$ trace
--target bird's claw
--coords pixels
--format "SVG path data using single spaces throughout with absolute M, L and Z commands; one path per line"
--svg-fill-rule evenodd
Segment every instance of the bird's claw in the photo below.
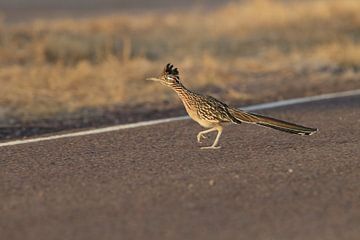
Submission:
M 206 147 L 201 147 L 201 149 L 219 149 L 222 147 L 220 146 L 210 146 Z
M 201 138 L 205 139 L 208 138 L 204 135 L 200 133 L 197 135 L 197 139 L 198 143 L 201 143 Z

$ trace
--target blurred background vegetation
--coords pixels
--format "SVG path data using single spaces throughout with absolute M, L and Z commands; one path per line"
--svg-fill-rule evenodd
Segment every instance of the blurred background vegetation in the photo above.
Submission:
M 121 1 L 115 4 L 120 10 L 113 9 L 107 12 L 99 7 L 100 14 L 72 14 L 63 9 L 64 16 L 51 17 L 46 15 L 23 16 L 10 11 L 12 4 L 21 4 L 19 0 L 3 6 L 0 24 L 0 125 L 5 126 L 24 126 L 42 122 L 51 123 L 85 126 L 95 124 L 105 117 L 104 124 L 133 121 L 139 119 L 158 117 L 161 112 L 165 115 L 176 115 L 184 112 L 175 94 L 162 86 L 144 81 L 146 77 L 158 75 L 166 63 L 171 62 L 179 68 L 185 85 L 197 91 L 213 95 L 235 105 L 242 105 L 259 102 L 360 88 L 360 5 L 358 0 L 343 0 L 284 1 L 268 0 L 224 2 L 208 1 L 199 2 L 195 5 L 186 2 L 179 5 L 154 1 L 154 6 L 146 1 L 136 10 L 121 10 Z M 77 0 L 76 7 L 81 9 L 81 0 Z M 47 9 L 36 8 L 39 13 Z M 7 18 L 6 11 L 13 13 Z

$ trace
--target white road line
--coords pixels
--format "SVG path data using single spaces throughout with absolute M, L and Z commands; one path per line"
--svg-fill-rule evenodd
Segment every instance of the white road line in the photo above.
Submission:
M 82 131 L 63 134 L 41 137 L 19 140 L 12 141 L 0 143 L 0 147 L 17 145 L 37 142 L 54 140 L 57 139 L 74 137 L 88 135 L 96 134 L 115 131 L 140 127 L 147 126 L 176 121 L 189 119 L 189 116 L 182 116 L 176 117 L 163 119 L 153 120 L 127 124 L 113 126 L 109 127 L 87 130 Z M 360 89 L 356 90 L 326 94 L 316 96 L 292 99 L 273 102 L 269 103 L 259 104 L 241 108 L 242 110 L 249 111 L 254 111 L 286 106 L 304 103 L 317 101 L 336 98 L 350 96 L 360 95 Z

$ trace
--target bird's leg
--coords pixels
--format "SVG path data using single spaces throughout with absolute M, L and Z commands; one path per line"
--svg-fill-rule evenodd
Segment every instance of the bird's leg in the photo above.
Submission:
M 204 138 L 205 140 L 206 136 L 204 136 L 204 134 L 217 130 L 215 126 L 215 128 L 207 129 L 209 130 L 202 131 L 198 133 L 197 138 L 198 143 L 201 143 L 201 138 Z
M 223 130 L 222 126 L 217 126 L 219 127 L 212 128 L 218 131 L 218 133 L 214 142 L 212 145 L 213 146 L 205 147 L 201 147 L 201 149 L 218 149 L 222 147 L 218 146 L 217 145 L 219 140 L 222 133 L 222 128 Z

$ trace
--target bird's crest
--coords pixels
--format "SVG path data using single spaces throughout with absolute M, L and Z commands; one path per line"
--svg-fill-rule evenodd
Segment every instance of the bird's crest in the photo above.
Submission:
M 165 66 L 165 67 L 163 71 L 163 75 L 172 75 L 178 77 L 179 77 L 179 72 L 177 68 L 173 68 L 173 65 L 169 63 Z

